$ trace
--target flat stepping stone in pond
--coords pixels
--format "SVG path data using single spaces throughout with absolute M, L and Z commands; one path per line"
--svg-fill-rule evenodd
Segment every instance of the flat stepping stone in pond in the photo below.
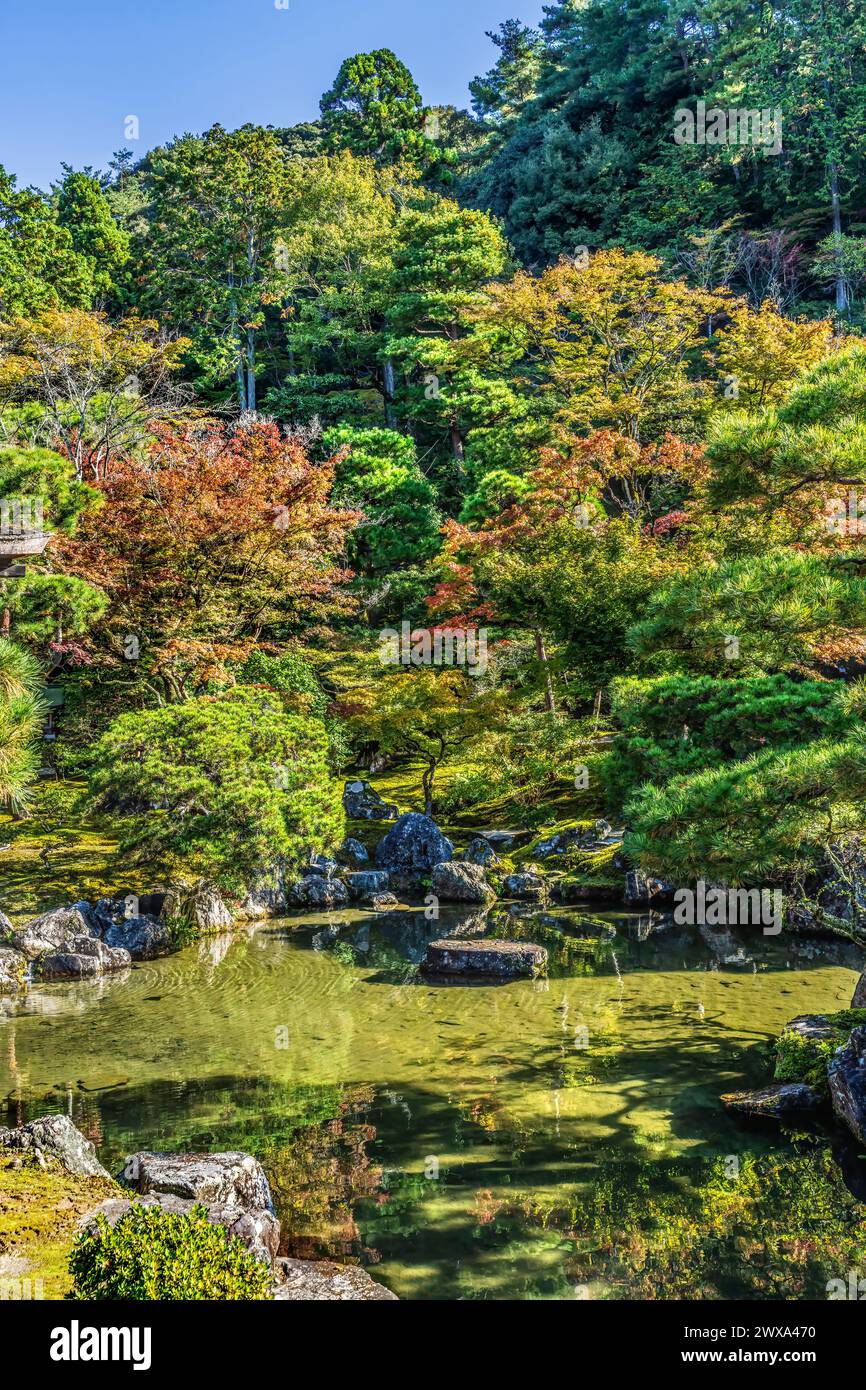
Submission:
M 547 950 L 539 945 L 521 942 L 459 939 L 453 938 L 429 942 L 421 968 L 426 974 L 454 977 L 466 976 L 508 979 L 524 976 L 535 977 L 545 972 L 548 958 Z
M 814 1111 L 826 1103 L 821 1093 L 802 1083 L 780 1083 L 757 1090 L 729 1093 L 721 1097 L 722 1102 L 728 1110 L 746 1115 L 776 1117 L 790 1113 Z

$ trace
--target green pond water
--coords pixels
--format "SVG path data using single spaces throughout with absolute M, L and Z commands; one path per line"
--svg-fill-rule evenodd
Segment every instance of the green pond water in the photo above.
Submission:
M 403 1298 L 825 1298 L 826 1281 L 866 1261 L 866 1163 L 836 1129 L 789 1132 L 734 1119 L 719 1104 L 721 1092 L 767 1081 L 768 1044 L 790 1017 L 848 1007 L 863 954 L 844 945 L 673 928 L 649 933 L 647 918 L 566 913 L 480 919 L 454 913 L 428 923 L 422 909 L 377 915 L 349 913 L 275 921 L 213 939 L 101 982 L 33 987 L 22 1002 L 0 1001 L 0 1122 L 16 1123 L 62 1109 L 94 1142 L 111 1172 L 135 1149 L 242 1149 L 260 1156 L 271 1182 L 289 1254 L 359 1261 Z M 457 929 L 543 942 L 551 953 L 550 979 L 474 986 L 428 984 L 415 972 L 427 940 Z

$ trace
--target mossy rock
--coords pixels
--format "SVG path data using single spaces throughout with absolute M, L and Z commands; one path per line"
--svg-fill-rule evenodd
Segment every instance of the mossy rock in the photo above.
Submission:
M 824 1028 L 814 1026 L 804 1030 L 790 1025 L 780 1034 L 775 1044 L 776 1061 L 773 1079 L 783 1082 L 800 1082 L 828 1096 L 827 1066 L 834 1053 L 846 1043 L 853 1028 L 866 1023 L 866 1010 L 848 1009 L 814 1019 L 814 1023 L 826 1024 Z M 802 1020 L 793 1020 L 795 1025 Z

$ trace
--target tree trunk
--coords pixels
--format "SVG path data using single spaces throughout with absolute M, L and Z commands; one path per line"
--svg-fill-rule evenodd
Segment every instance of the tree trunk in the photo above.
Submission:
M 546 711 L 551 714 L 556 714 L 556 706 L 550 669 L 543 635 L 540 630 L 536 629 L 534 634 L 535 638 L 537 657 L 542 666 L 545 684 L 545 703 Z
M 436 768 L 436 763 L 431 763 L 425 769 L 422 776 L 422 785 L 425 801 L 425 808 L 424 813 L 427 817 L 432 816 L 433 800 L 433 786 Z
M 393 402 L 395 390 L 395 378 L 393 360 L 389 358 L 384 361 L 383 370 L 385 424 L 387 428 L 395 428 L 395 419 L 393 407 Z
M 257 407 L 256 399 L 255 360 L 256 356 L 255 339 L 255 332 L 252 328 L 247 330 L 247 409 L 255 413 Z
M 830 180 L 833 235 L 835 243 L 835 252 L 837 267 L 835 286 L 835 306 L 838 312 L 844 312 L 848 307 L 848 299 L 847 288 L 843 272 L 843 261 L 841 239 L 842 232 L 840 198 L 839 193 L 838 172 L 836 166 L 833 162 L 830 166 Z
M 243 412 L 246 407 L 246 391 L 244 375 L 244 367 L 241 347 L 239 343 L 238 354 L 236 364 L 236 381 L 238 396 L 239 411 Z
M 464 461 L 464 442 L 456 422 L 452 422 L 450 429 L 450 436 L 452 456 L 460 466 L 461 472 Z

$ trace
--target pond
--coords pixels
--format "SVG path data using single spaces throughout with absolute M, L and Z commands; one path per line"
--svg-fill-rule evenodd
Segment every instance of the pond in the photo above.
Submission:
M 825 1297 L 825 1283 L 862 1259 L 865 1167 L 838 1131 L 788 1132 L 735 1119 L 720 1106 L 721 1093 L 767 1080 L 769 1042 L 793 1015 L 848 1007 L 863 953 L 842 944 L 652 925 L 647 918 L 613 913 L 447 914 L 430 923 L 421 909 L 375 914 L 355 912 L 288 918 L 212 939 L 101 982 L 35 987 L 21 1002 L 0 1004 L 0 1122 L 19 1123 L 63 1109 L 94 1142 L 111 1172 L 135 1149 L 250 1151 L 264 1162 L 284 1229 L 286 1254 L 360 1261 L 402 1298 L 488 1298 Z M 436 986 L 416 974 L 427 940 L 456 930 L 540 941 L 551 951 L 551 978 L 500 985 Z

